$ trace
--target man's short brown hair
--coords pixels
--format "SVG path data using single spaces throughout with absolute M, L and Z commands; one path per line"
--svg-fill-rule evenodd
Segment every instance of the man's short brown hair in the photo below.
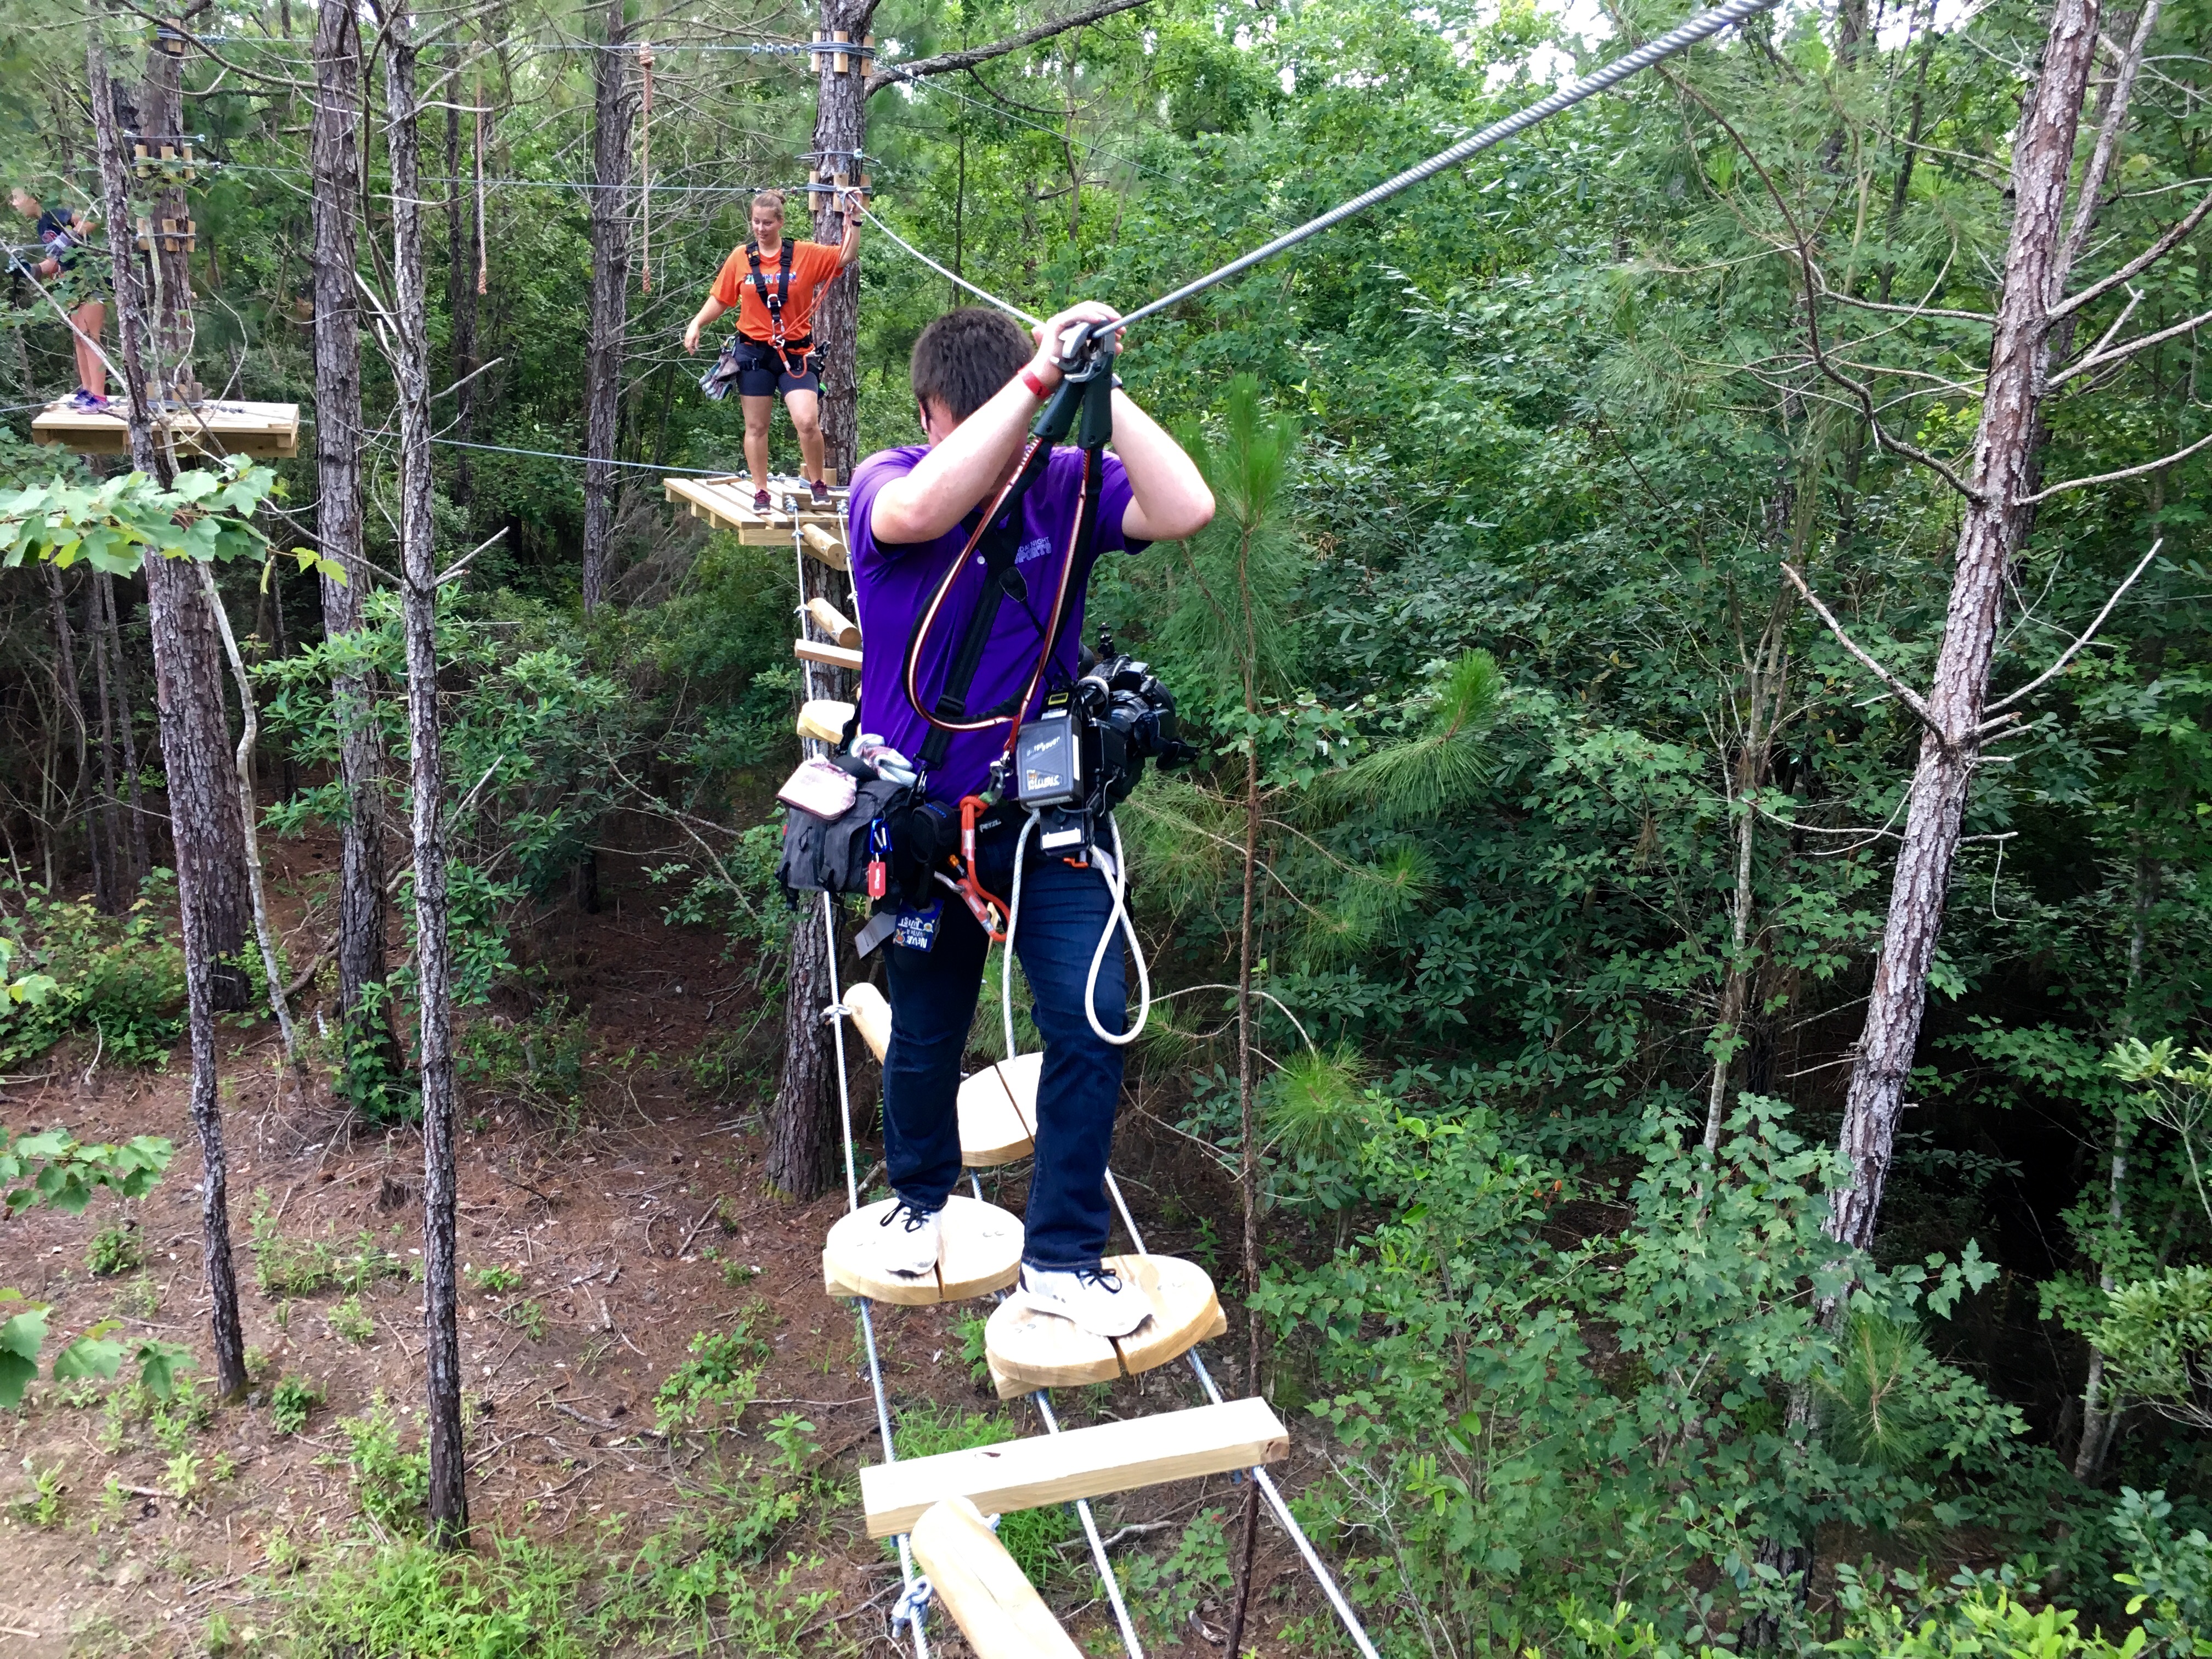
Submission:
M 769 189 L 759 191 L 753 197 L 750 206 L 753 210 L 766 209 L 772 210 L 780 222 L 786 216 L 785 194 L 780 190 Z
M 939 315 L 927 325 L 913 347 L 910 382 L 917 402 L 939 404 L 956 422 L 964 421 L 1018 374 L 1033 353 L 1031 343 L 1017 323 L 997 311 L 979 307 L 961 307 Z

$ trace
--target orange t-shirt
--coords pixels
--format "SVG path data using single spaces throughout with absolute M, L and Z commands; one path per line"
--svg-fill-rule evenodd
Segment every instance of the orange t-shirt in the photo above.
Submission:
M 797 341 L 808 337 L 818 289 L 836 276 L 842 268 L 839 248 L 793 238 L 789 289 L 782 310 L 785 338 Z M 720 269 L 711 289 L 712 297 L 723 307 L 738 308 L 738 332 L 755 341 L 771 342 L 775 333 L 768 310 L 753 283 L 750 263 L 744 245 L 732 250 Z M 771 295 L 779 291 L 781 247 L 774 259 L 762 256 L 761 276 Z

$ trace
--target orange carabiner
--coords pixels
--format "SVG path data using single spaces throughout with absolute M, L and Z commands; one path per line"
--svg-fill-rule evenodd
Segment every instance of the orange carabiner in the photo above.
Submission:
M 989 805 L 978 797 L 970 794 L 961 799 L 961 874 L 953 886 L 993 944 L 1005 944 L 1006 903 L 983 888 L 976 878 L 975 835 L 977 817 Z

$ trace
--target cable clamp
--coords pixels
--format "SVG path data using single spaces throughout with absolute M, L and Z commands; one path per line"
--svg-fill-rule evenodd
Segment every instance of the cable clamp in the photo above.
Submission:
M 832 1022 L 841 1017 L 851 1018 L 852 1011 L 848 1006 L 841 1000 L 829 1004 L 821 1012 L 821 1018 L 826 1022 Z
M 922 1626 L 927 1608 L 933 1598 L 933 1590 L 927 1576 L 915 1577 L 894 1605 L 889 1615 L 888 1630 L 894 1639 L 903 1626 L 911 1624 L 919 1628 Z

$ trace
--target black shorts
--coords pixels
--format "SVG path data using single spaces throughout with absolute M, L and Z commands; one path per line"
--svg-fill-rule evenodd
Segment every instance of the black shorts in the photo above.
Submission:
M 741 397 L 770 396 L 803 390 L 819 395 L 818 348 L 789 348 L 781 355 L 772 343 L 739 336 L 736 345 L 737 386 Z M 797 364 L 801 372 L 793 373 L 793 364 Z

